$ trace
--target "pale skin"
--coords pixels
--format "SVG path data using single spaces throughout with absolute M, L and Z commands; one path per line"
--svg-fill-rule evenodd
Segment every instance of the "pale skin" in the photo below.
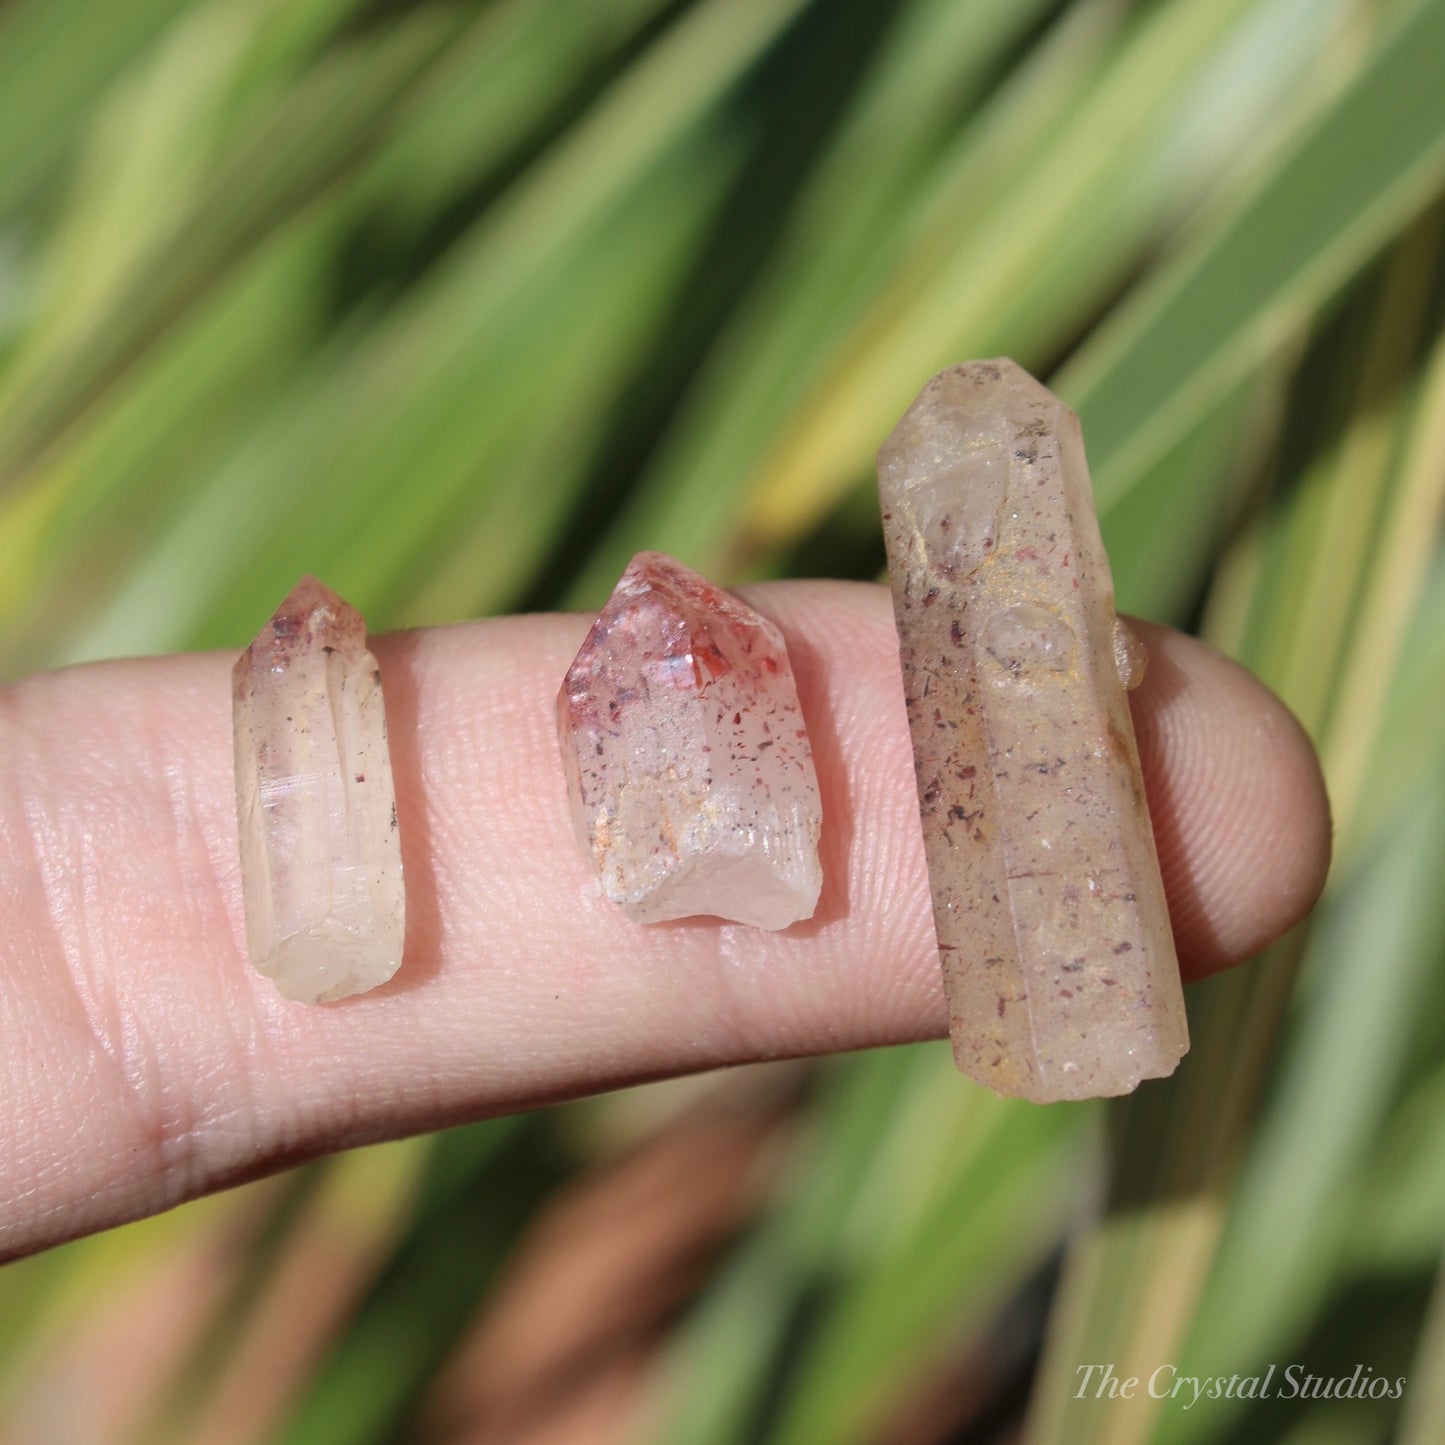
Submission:
M 0 688 L 0 1119 L 0 1260 L 117 1224 L 317 1154 L 659 1077 L 743 1062 L 929 1039 L 946 1033 L 891 611 L 885 590 L 867 584 L 787 583 L 748 589 L 747 598 L 785 631 L 824 791 L 824 888 L 817 918 L 776 935 L 708 920 L 636 926 L 601 899 L 572 833 L 553 727 L 555 691 L 591 620 L 574 614 L 516 617 L 372 639 L 386 689 L 409 900 L 405 961 L 395 980 L 368 996 L 324 1007 L 285 1002 L 244 958 L 230 735 L 230 654 L 191 655 L 79 667 Z M 1136 623 L 1151 656 L 1148 676 L 1131 698 L 1184 976 L 1197 978 L 1246 960 L 1300 919 L 1317 897 L 1329 862 L 1329 813 L 1313 748 L 1280 701 L 1243 670 L 1188 636 Z

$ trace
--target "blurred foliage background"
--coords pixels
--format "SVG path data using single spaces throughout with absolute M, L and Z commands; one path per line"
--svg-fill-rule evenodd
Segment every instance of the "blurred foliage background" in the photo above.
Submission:
M 540 606 L 597 605 L 632 549 L 660 546 L 728 582 L 770 574 L 876 575 L 881 563 L 870 454 L 925 377 L 951 360 L 1006 352 L 1049 379 L 1082 414 L 1122 607 L 1197 628 L 1279 689 L 1319 742 L 1337 814 L 1337 866 L 1317 915 L 1256 965 L 1190 990 L 1194 1049 L 1176 1078 L 1109 1108 L 1004 1104 L 957 1078 L 939 1046 L 751 1070 L 646 1089 L 337 1158 L 0 1270 L 0 1436 L 11 1442 L 443 1441 L 826 1445 L 836 1442 L 1437 1442 L 1445 1438 L 1445 577 L 1439 538 L 1445 487 L 1445 0 L 0 0 L 0 674 L 147 649 L 241 645 L 302 570 L 320 572 L 380 628 Z M 1315 1375 L 1407 1377 L 1403 1400 L 1075 1401 L 1079 1363 L 1218 1376 L 1296 1361 Z

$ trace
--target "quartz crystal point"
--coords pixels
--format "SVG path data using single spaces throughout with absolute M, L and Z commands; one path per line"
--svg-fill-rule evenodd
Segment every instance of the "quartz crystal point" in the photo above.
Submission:
M 558 700 L 559 734 L 577 834 L 600 877 L 604 894 L 636 921 L 649 923 L 707 914 L 770 930 L 813 916 L 822 883 L 817 847 L 821 816 L 818 784 L 785 643 L 777 627 L 735 598 L 665 555 L 643 551 L 630 563 L 567 673 Z
M 1111 575 L 1098 528 L 1078 419 L 1011 360 L 956 365 L 931 379 L 878 454 L 880 493 L 930 883 L 956 1062 L 963 1073 L 1001 1093 L 1038 1102 L 1124 1094 L 1145 1078 L 1169 1075 L 1188 1046 L 1180 979 L 1125 688 L 1142 677 L 1143 647 L 1115 618 Z
M 324 1003 L 369 990 L 391 978 L 401 962 L 405 922 L 402 865 L 380 677 L 359 613 L 315 579 L 303 577 L 239 660 L 233 671 L 235 758 L 246 935 L 252 964 L 289 999 Z

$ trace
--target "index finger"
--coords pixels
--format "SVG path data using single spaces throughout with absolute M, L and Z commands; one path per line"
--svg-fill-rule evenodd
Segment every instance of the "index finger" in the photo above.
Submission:
M 884 590 L 862 584 L 794 583 L 755 588 L 749 599 L 784 628 L 812 738 L 824 800 L 824 889 L 816 918 L 778 934 L 702 920 L 640 928 L 602 900 L 574 840 L 553 726 L 555 691 L 589 624 L 583 616 L 514 617 L 375 639 L 386 688 L 408 891 L 407 955 L 395 980 L 370 995 L 325 1008 L 288 1003 L 250 969 L 244 954 L 230 734 L 229 655 L 211 654 L 93 665 L 33 678 L 0 693 L 0 877 L 3 881 L 0 1102 L 8 1134 L 0 1168 L 0 1258 L 141 1215 L 307 1156 L 649 1078 L 752 1060 L 936 1037 L 946 1029 L 891 613 Z M 1248 956 L 1301 916 L 1318 892 L 1328 857 L 1328 818 L 1314 753 L 1292 718 L 1266 689 L 1221 656 L 1178 633 L 1146 628 L 1152 666 L 1133 702 L 1163 869 L 1185 973 L 1198 975 Z

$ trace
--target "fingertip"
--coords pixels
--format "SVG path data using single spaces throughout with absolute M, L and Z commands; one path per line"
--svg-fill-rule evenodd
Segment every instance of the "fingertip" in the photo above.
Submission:
M 1132 703 L 1162 869 L 1184 977 L 1202 977 L 1253 957 L 1306 915 L 1323 889 L 1332 851 L 1329 805 L 1318 757 L 1308 735 L 1282 701 L 1252 674 L 1201 641 L 1156 625 L 1136 623 L 1150 654 L 1149 670 Z

